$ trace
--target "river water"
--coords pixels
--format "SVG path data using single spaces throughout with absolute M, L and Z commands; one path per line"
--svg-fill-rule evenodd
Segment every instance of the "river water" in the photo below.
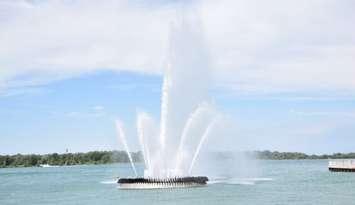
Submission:
M 135 204 L 139 205 L 152 204 L 201 204 L 205 205 L 214 204 L 250 204 L 254 205 L 263 204 L 320 204 L 324 205 L 345 204 L 355 204 L 355 173 L 332 173 L 327 170 L 327 160 L 298 160 L 266 161 L 258 162 L 259 176 L 255 177 L 212 177 L 210 184 L 206 187 L 198 188 L 150 190 L 120 190 L 115 182 L 115 178 L 119 176 L 129 176 L 132 172 L 129 164 L 94 165 L 42 168 L 12 168 L 0 169 L 0 205 L 47 204 L 69 205 L 80 204 L 90 205 Z M 137 170 L 142 173 L 143 166 L 139 165 Z

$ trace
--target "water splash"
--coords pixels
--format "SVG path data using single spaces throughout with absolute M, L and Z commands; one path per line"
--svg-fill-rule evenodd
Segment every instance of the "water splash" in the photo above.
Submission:
M 118 120 L 116 120 L 116 126 L 118 133 L 118 135 L 125 149 L 127 154 L 132 168 L 136 177 L 137 175 L 138 177 L 137 172 L 132 158 L 126 139 L 125 132 L 124 132 L 122 123 Z

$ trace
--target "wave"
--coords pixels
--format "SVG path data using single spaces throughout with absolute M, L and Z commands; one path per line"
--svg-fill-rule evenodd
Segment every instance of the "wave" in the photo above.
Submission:
M 271 181 L 274 179 L 270 178 L 236 178 L 218 177 L 220 178 L 215 178 L 209 181 L 208 180 L 208 184 L 224 184 L 241 185 L 254 185 L 259 182 Z
M 117 184 L 117 180 L 109 180 L 105 181 L 102 181 L 99 183 L 104 184 Z

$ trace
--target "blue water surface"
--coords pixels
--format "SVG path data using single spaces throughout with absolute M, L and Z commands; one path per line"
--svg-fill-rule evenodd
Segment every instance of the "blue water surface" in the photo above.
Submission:
M 262 174 L 255 178 L 230 178 L 212 179 L 212 183 L 205 187 L 197 188 L 151 190 L 123 190 L 118 188 L 114 178 L 121 176 L 128 176 L 132 173 L 129 164 L 95 165 L 42 168 L 37 167 L 31 168 L 12 168 L 0 169 L 0 205 L 46 204 L 71 205 L 77 204 L 94 205 L 133 204 L 141 205 L 146 204 L 201 204 L 205 205 L 214 204 L 250 204 L 254 205 L 263 204 L 281 204 L 319 204 L 326 205 L 355 204 L 355 173 L 334 173 L 327 171 L 327 160 L 285 160 L 281 161 L 261 161 L 258 167 Z M 138 170 L 143 171 L 141 164 Z

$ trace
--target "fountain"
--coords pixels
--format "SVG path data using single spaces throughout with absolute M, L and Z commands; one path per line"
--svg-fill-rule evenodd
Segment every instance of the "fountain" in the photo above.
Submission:
M 137 127 L 139 140 L 144 159 L 145 169 L 143 178 L 120 178 L 118 182 L 122 188 L 151 188 L 174 187 L 199 186 L 206 185 L 208 178 L 204 176 L 191 176 L 196 161 L 203 144 L 213 128 L 217 120 L 216 113 L 208 99 L 209 71 L 208 55 L 205 48 L 199 20 L 193 12 L 179 18 L 172 28 L 170 34 L 170 46 L 167 67 L 165 73 L 162 87 L 161 110 L 161 117 L 160 126 L 157 126 L 153 118 L 146 113 L 138 113 L 137 122 Z M 123 144 L 128 154 L 133 169 L 136 174 L 134 165 L 130 156 L 123 129 L 121 123 L 117 123 L 118 131 Z

